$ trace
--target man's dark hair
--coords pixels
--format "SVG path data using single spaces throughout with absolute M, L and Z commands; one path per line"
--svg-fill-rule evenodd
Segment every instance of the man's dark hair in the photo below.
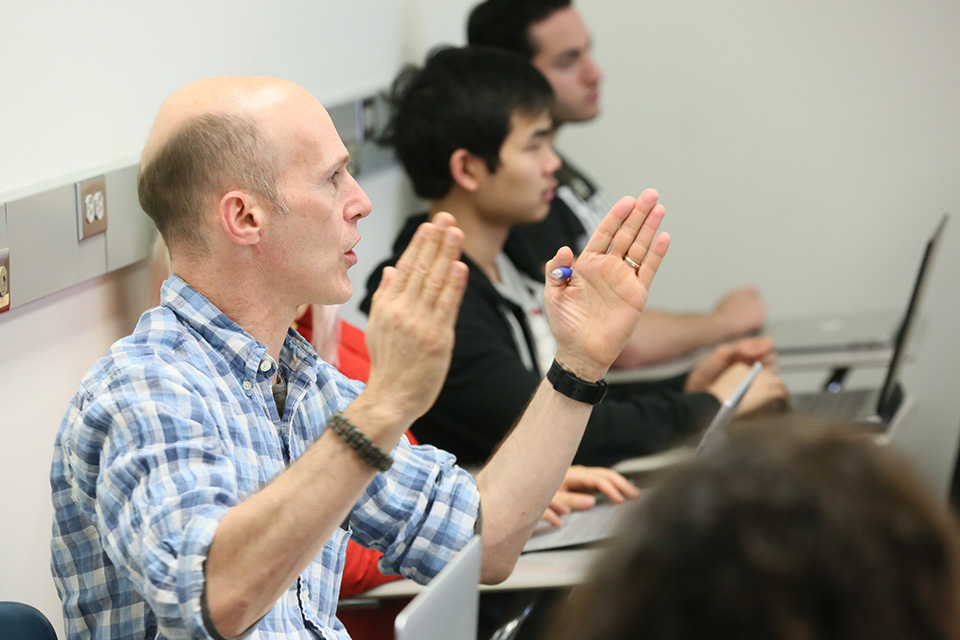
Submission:
M 138 175 L 138 193 L 141 207 L 153 220 L 168 246 L 176 244 L 186 245 L 195 252 L 206 249 L 206 240 L 200 230 L 199 220 L 203 207 L 210 204 L 206 199 L 219 196 L 232 189 L 242 189 L 260 197 L 265 204 L 281 212 L 286 212 L 286 204 L 279 187 L 279 170 L 275 151 L 262 133 L 258 123 L 242 115 L 207 113 L 195 117 L 182 124 L 156 152 L 141 162 Z
M 535 45 L 530 39 L 528 32 L 530 25 L 546 18 L 556 11 L 571 6 L 571 0 L 487 0 L 474 7 L 469 16 L 467 30 L 467 38 L 470 45 L 490 46 L 513 51 L 530 59 L 537 53 Z
M 907 463 L 887 447 L 880 447 L 862 433 L 840 432 L 834 429 L 791 430 L 773 429 L 732 436 L 728 448 L 700 459 L 661 484 L 625 524 L 619 544 L 611 548 L 591 585 L 565 606 L 551 639 L 622 640 L 642 637 L 647 640 L 720 639 L 783 640 L 943 640 L 960 638 L 960 547 L 956 522 Z
M 553 102 L 552 89 L 544 77 L 524 59 L 512 53 L 484 47 L 444 48 L 431 52 L 422 68 L 409 67 L 403 70 L 394 82 L 391 93 L 392 116 L 381 142 L 394 148 L 413 184 L 416 193 L 422 198 L 435 199 L 446 196 L 454 183 L 449 168 L 450 157 L 457 149 L 464 149 L 481 158 L 492 173 L 499 165 L 500 149 L 510 131 L 512 114 L 517 111 L 534 116 L 549 112 Z

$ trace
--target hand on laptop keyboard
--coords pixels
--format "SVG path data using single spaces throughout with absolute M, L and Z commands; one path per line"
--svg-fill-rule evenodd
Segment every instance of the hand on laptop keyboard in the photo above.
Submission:
M 562 526 L 560 517 L 573 511 L 590 509 L 597 503 L 593 494 L 602 494 L 612 502 L 617 503 L 639 496 L 640 490 L 622 475 L 608 468 L 572 465 L 568 470 L 561 485 L 549 507 L 541 518 L 556 528 Z

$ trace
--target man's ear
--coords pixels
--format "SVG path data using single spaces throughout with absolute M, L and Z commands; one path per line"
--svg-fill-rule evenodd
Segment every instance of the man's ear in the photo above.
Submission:
M 480 188 L 482 181 L 489 173 L 484 160 L 465 149 L 461 148 L 454 151 L 449 160 L 449 169 L 454 183 L 467 192 L 475 192 Z
M 251 195 L 242 191 L 235 190 L 224 194 L 219 203 L 219 216 L 221 226 L 233 242 L 243 245 L 253 245 L 259 241 L 264 222 L 264 213 Z

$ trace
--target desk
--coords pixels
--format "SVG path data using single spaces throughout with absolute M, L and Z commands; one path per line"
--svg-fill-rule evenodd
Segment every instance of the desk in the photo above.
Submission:
M 843 351 L 826 351 L 822 352 L 779 354 L 778 359 L 779 368 L 785 371 L 817 369 L 828 370 L 833 368 L 874 367 L 883 367 L 888 364 L 892 355 L 892 347 L 886 346 L 875 349 L 863 349 Z M 612 384 L 663 379 L 678 376 L 690 370 L 698 360 L 709 353 L 711 349 L 705 349 L 690 355 L 666 362 L 646 367 L 610 370 L 605 378 Z
M 588 576 L 591 568 L 603 551 L 603 547 L 592 547 L 529 553 L 521 555 L 514 570 L 508 579 L 498 585 L 480 585 L 481 592 L 514 591 L 536 589 L 570 587 L 584 582 Z M 341 601 L 340 606 L 362 606 L 372 604 L 382 599 L 414 596 L 425 587 L 410 580 L 405 579 L 384 584 L 350 598 Z

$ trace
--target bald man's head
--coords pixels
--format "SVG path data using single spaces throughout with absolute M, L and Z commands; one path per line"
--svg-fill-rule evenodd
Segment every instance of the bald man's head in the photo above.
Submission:
M 200 253 L 206 248 L 207 240 L 201 222 L 202 214 L 214 207 L 224 193 L 235 189 L 249 192 L 274 211 L 284 211 L 286 207 L 279 187 L 281 155 L 268 129 L 278 110 L 293 97 L 302 99 L 305 90 L 290 82 L 266 78 L 225 77 L 201 80 L 185 86 L 170 96 L 161 106 L 144 149 L 138 179 L 138 189 L 141 206 L 154 221 L 170 247 L 184 247 Z

